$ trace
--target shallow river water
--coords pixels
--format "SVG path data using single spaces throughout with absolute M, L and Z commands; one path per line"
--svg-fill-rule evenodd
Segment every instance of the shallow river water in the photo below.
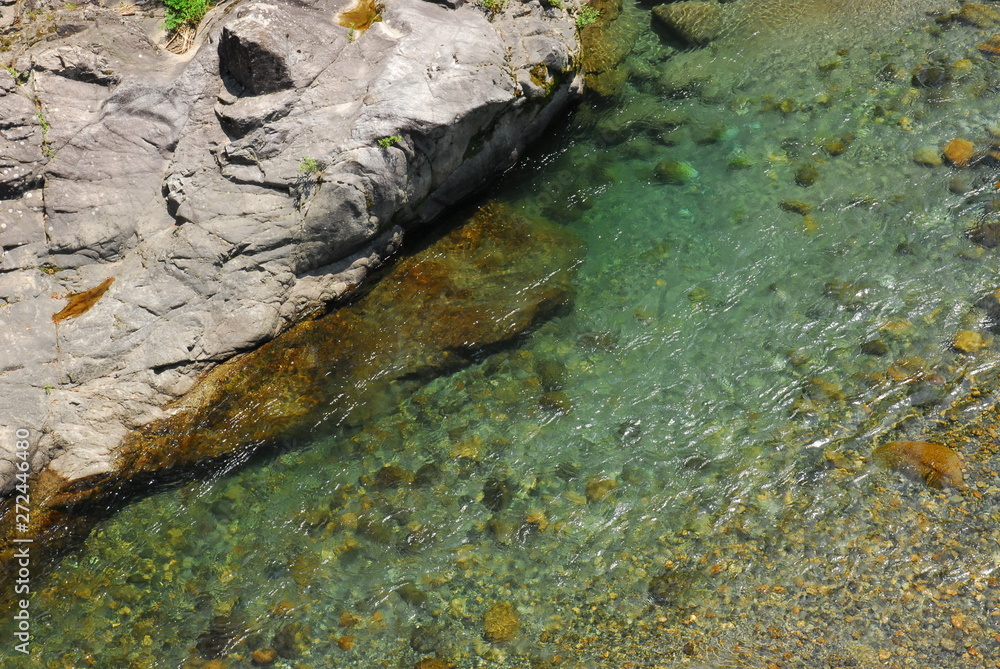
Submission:
M 950 2 L 736 1 L 731 28 L 707 48 L 682 52 L 650 27 L 649 6 L 628 5 L 613 31 L 631 48 L 620 66 L 626 81 L 613 98 L 586 100 L 489 194 L 530 219 L 546 218 L 575 232 L 587 243 L 573 307 L 512 345 L 390 401 L 359 425 L 324 428 L 286 452 L 137 501 L 98 526 L 34 596 L 32 667 L 246 667 L 277 650 L 274 667 L 999 667 L 1000 465 L 991 411 L 998 362 L 989 311 L 974 305 L 1000 285 L 998 254 L 967 233 L 999 210 L 997 160 L 987 155 L 1000 133 L 1000 68 L 977 47 L 1000 29 L 1000 15 L 954 16 Z M 937 441 L 953 447 L 966 462 L 966 488 L 937 490 L 877 467 L 871 454 L 878 445 L 900 439 Z M 956 138 L 972 142 L 976 156 L 964 169 L 941 159 L 941 148 Z

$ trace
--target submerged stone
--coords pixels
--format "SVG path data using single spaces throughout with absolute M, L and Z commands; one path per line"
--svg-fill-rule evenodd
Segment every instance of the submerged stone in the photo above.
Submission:
M 935 89 L 943 87 L 950 82 L 950 75 L 946 68 L 939 65 L 929 64 L 925 63 L 917 67 L 914 71 L 910 82 L 916 87 Z
M 617 484 L 615 480 L 607 477 L 599 476 L 588 480 L 585 489 L 585 494 L 588 501 L 593 503 L 606 501 L 610 498 Z
M 276 650 L 269 648 L 265 649 L 258 649 L 252 652 L 252 660 L 254 665 L 265 666 L 272 664 L 277 660 L 278 654 Z
M 874 458 L 884 466 L 903 473 L 910 477 L 922 481 L 932 488 L 959 487 L 963 486 L 963 464 L 957 453 L 949 447 L 932 442 L 914 441 L 894 441 L 879 447 L 874 451 Z
M 718 3 L 693 0 L 687 0 L 668 4 L 659 5 L 653 9 L 653 15 L 656 20 L 675 36 L 688 46 L 702 46 L 717 38 L 722 33 L 723 21 L 721 8 Z
M 981 333 L 969 330 L 962 330 L 957 333 L 953 340 L 953 347 L 960 352 L 969 354 L 981 350 L 989 345 L 989 340 Z
M 698 172 L 687 162 L 679 161 L 667 160 L 657 163 L 654 169 L 654 175 L 656 179 L 666 184 L 679 185 L 683 185 L 698 176 Z
M 666 566 L 662 573 L 652 579 L 649 584 L 648 591 L 654 603 L 661 606 L 680 606 L 688 596 L 693 585 L 698 577 L 695 573 L 672 566 Z
M 948 142 L 944 147 L 942 151 L 946 159 L 956 168 L 963 168 L 969 166 L 974 156 L 975 152 L 973 143 L 965 139 L 957 138 Z
M 862 352 L 867 355 L 876 356 L 885 356 L 889 351 L 888 347 L 882 338 L 880 337 L 863 342 L 860 347 Z
M 804 187 L 810 187 L 815 184 L 819 177 L 819 171 L 817 167 L 813 165 L 806 165 L 801 167 L 796 171 L 795 180 L 798 185 Z
M 382 467 L 374 476 L 374 481 L 376 489 L 391 489 L 403 486 L 408 485 L 414 481 L 415 477 L 414 473 L 395 464 L 390 464 Z
M 494 512 L 502 510 L 510 504 L 513 493 L 511 484 L 506 479 L 490 478 L 485 483 L 483 487 L 483 496 L 482 503 L 489 510 Z
M 310 644 L 310 628 L 297 622 L 292 622 L 281 628 L 275 635 L 273 642 L 273 646 L 279 656 L 285 659 L 297 659 L 306 652 Z
M 1000 56 L 1000 34 L 992 36 L 985 41 L 977 45 L 977 50 L 985 57 L 992 60 L 999 56 Z
M 419 661 L 414 665 L 414 669 L 450 669 L 454 666 L 439 658 L 432 658 L 425 658 Z
M 496 602 L 484 613 L 483 620 L 484 636 L 489 642 L 498 643 L 509 641 L 519 632 L 521 624 L 519 616 L 513 606 L 506 602 Z
M 779 201 L 779 207 L 784 211 L 801 215 L 806 216 L 811 212 L 812 206 L 810 203 L 802 201 L 790 199 Z
M 206 659 L 214 659 L 222 657 L 230 651 L 245 637 L 246 633 L 241 621 L 229 615 L 220 615 L 212 618 L 208 627 L 198 637 L 195 644 L 195 648 L 200 656 Z
M 1000 12 L 984 4 L 972 3 L 965 3 L 955 17 L 959 22 L 979 28 L 990 28 L 1000 23 Z
M 971 240 L 980 246 L 987 248 L 994 248 L 1000 245 L 1000 220 L 992 217 L 979 222 L 969 229 L 968 234 Z

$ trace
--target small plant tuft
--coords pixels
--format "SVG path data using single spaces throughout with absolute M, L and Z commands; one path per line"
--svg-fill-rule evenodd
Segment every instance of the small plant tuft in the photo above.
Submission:
M 11 75 L 14 79 L 17 85 L 21 85 L 27 82 L 30 75 L 30 71 L 20 72 L 12 66 L 5 66 L 5 68 Z
M 164 0 L 167 9 L 165 15 L 164 28 L 169 31 L 174 31 L 186 24 L 195 27 L 204 17 L 213 4 L 211 0 Z
M 398 135 L 393 135 L 381 138 L 376 141 L 378 145 L 383 148 L 388 148 L 399 142 L 403 140 L 402 136 Z
M 483 7 L 493 14 L 499 14 L 504 10 L 507 4 L 507 0 L 480 0 Z
M 300 173 L 304 175 L 315 175 L 320 174 L 323 170 L 323 168 L 319 161 L 315 158 L 310 156 L 304 156 L 301 160 L 298 167 Z
M 590 6 L 583 6 L 577 14 L 575 20 L 576 26 L 579 31 L 595 23 L 601 15 L 601 12 L 595 8 Z

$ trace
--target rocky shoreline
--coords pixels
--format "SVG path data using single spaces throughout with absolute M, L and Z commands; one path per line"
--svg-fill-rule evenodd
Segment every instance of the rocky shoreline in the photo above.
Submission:
M 114 471 L 118 449 L 131 431 L 169 415 L 168 405 L 190 391 L 209 370 L 351 295 L 399 246 L 406 232 L 427 223 L 513 162 L 528 143 L 582 91 L 583 69 L 573 7 L 558 8 L 534 2 L 512 3 L 495 12 L 472 4 L 401 0 L 381 9 L 380 19 L 363 32 L 336 22 L 348 2 L 320 1 L 293 5 L 252 2 L 222 3 L 209 14 L 186 54 L 164 50 L 160 16 L 132 6 L 126 11 L 91 5 L 28 9 L 20 4 L 5 8 L 4 69 L 0 71 L 0 220 L 0 307 L 5 325 L 0 348 L 0 492 L 8 493 L 16 482 L 15 430 L 28 430 L 30 472 L 46 472 L 55 488 Z

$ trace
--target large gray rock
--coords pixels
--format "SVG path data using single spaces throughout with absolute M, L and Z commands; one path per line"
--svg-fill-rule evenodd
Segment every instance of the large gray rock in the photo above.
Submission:
M 258 346 L 305 316 L 349 294 L 398 247 L 404 232 L 428 221 L 510 164 L 581 87 L 576 30 L 568 13 L 518 1 L 497 17 L 469 4 L 452 8 L 419 0 L 396 0 L 386 5 L 382 20 L 352 41 L 334 17 L 349 4 L 343 0 L 306 0 L 292 4 L 253 2 L 221 6 L 204 21 L 195 49 L 179 57 L 161 48 L 149 37 L 160 23 L 91 6 L 45 14 L 54 27 L 49 37 L 5 54 L 15 73 L 0 68 L 0 423 L 0 492 L 12 489 L 17 458 L 15 430 L 29 430 L 31 472 L 46 468 L 67 480 L 110 471 L 116 448 L 131 430 L 163 415 L 167 404 L 189 391 L 200 374 L 239 352 Z M 88 310 L 60 320 L 52 316 L 109 277 L 115 280 Z

